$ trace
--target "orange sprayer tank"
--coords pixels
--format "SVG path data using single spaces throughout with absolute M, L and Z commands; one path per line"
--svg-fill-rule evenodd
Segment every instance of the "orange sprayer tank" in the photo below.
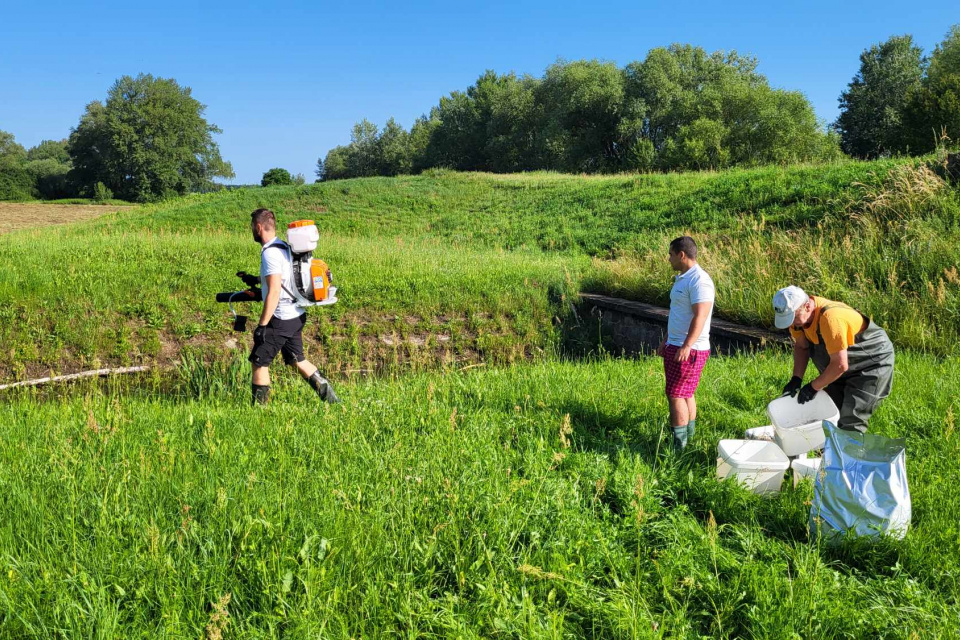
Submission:
M 328 265 L 322 260 L 312 259 L 310 272 L 313 288 L 314 296 L 314 300 L 318 302 L 326 300 L 329 294 L 332 281 L 332 275 Z

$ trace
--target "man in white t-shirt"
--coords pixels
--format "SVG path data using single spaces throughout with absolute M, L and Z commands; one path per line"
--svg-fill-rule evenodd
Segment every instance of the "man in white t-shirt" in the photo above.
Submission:
M 697 410 L 694 395 L 710 351 L 709 333 L 715 294 L 713 279 L 697 264 L 698 247 L 692 237 L 684 236 L 671 241 L 669 248 L 669 260 L 673 269 L 679 272 L 672 287 L 667 336 L 658 348 L 658 355 L 663 356 L 666 381 L 666 395 L 668 400 L 675 447 L 681 450 L 694 435 Z
M 292 262 L 289 247 L 276 236 L 276 220 L 272 211 L 260 208 L 251 213 L 251 229 L 254 239 L 262 246 L 261 253 L 260 276 L 263 294 L 263 309 L 258 325 L 254 331 L 254 344 L 249 359 L 252 364 L 252 392 L 254 404 L 266 404 L 269 398 L 270 386 L 269 366 L 278 353 L 282 353 L 285 364 L 297 367 L 298 371 L 324 401 L 332 403 L 340 402 L 329 381 L 321 376 L 316 366 L 305 359 L 302 340 L 302 330 L 306 321 L 306 314 L 293 298 Z

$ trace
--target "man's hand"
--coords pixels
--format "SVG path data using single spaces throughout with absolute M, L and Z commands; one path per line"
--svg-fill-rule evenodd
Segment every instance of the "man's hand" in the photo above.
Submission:
M 660 357 L 664 357 L 665 353 L 666 342 L 662 341 L 656 350 L 656 355 Z
M 682 346 L 677 349 L 675 356 L 675 360 L 678 362 L 685 362 L 690 359 L 691 351 L 691 347 L 687 346 Z
M 793 376 L 785 386 L 782 391 L 782 396 L 788 396 L 795 397 L 803 385 L 802 377 L 797 376 Z
M 798 403 L 802 405 L 810 401 L 815 397 L 818 392 L 813 386 L 812 383 L 808 383 L 800 389 L 798 396 Z
M 259 286 L 260 282 L 260 277 L 249 274 L 243 271 L 240 271 L 235 274 L 243 281 L 243 283 L 249 287 L 254 287 Z
M 253 336 L 255 344 L 260 344 L 264 342 L 266 333 L 268 327 L 264 325 L 258 325 L 253 332 Z

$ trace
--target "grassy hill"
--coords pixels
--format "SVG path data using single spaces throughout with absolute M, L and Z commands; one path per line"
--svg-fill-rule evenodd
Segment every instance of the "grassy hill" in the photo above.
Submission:
M 960 341 L 960 248 L 960 197 L 920 161 L 889 161 L 651 176 L 489 175 L 436 171 L 414 177 L 361 179 L 307 186 L 243 190 L 201 195 L 125 212 L 56 230 L 23 231 L 0 236 L 0 336 L 10 356 L 0 366 L 3 379 L 110 363 L 171 361 L 187 350 L 199 350 L 209 357 L 233 346 L 226 309 L 211 302 L 214 292 L 237 288 L 234 271 L 256 269 L 257 249 L 246 230 L 249 212 L 262 205 L 272 208 L 282 219 L 315 218 L 322 229 L 321 254 L 332 265 L 344 302 L 332 309 L 313 313 L 307 335 L 314 357 L 339 370 L 380 369 L 392 363 L 471 363 L 480 359 L 507 362 L 557 346 L 556 320 L 569 311 L 568 301 L 583 289 L 665 304 L 671 280 L 664 247 L 676 234 L 693 233 L 702 244 L 702 260 L 718 284 L 717 314 L 761 326 L 771 322 L 770 295 L 789 282 L 856 305 L 887 327 L 898 345 L 954 354 Z
M 202 195 L 133 210 L 62 228 L 21 231 L 0 237 L 0 339 L 10 357 L 0 361 L 0 377 L 8 380 L 51 370 L 67 371 L 97 365 L 174 360 L 187 349 L 212 357 L 234 347 L 226 308 L 212 303 L 213 293 L 238 287 L 235 270 L 255 270 L 258 255 L 247 228 L 249 212 L 260 205 L 274 209 L 283 221 L 316 218 L 323 233 L 320 254 L 332 265 L 344 302 L 332 309 L 312 313 L 306 337 L 314 358 L 339 370 L 380 369 L 393 364 L 506 362 L 555 348 L 559 339 L 556 324 L 569 310 L 569 301 L 583 289 L 665 304 L 671 280 L 665 257 L 665 243 L 680 233 L 693 233 L 702 244 L 702 260 L 718 284 L 718 315 L 760 325 L 771 323 L 770 295 L 789 282 L 854 304 L 888 328 L 897 344 L 942 353 L 955 353 L 960 342 L 960 279 L 955 268 L 960 256 L 960 197 L 920 161 L 891 161 L 650 176 L 490 175 L 435 171 L 415 177 L 361 179 L 307 186 L 242 190 Z

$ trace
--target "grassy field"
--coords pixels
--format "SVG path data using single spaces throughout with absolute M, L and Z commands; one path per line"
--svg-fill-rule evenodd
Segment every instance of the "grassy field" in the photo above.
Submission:
M 174 368 L 141 379 L 4 393 L 0 405 L 0 637 L 260 637 L 950 638 L 960 626 L 960 438 L 954 426 L 958 383 L 960 196 L 921 161 L 894 161 L 653 176 L 482 175 L 435 171 L 419 176 L 204 194 L 51 228 L 24 229 L 0 236 L 0 382 L 108 365 L 151 363 Z M 669 455 L 660 361 L 572 360 L 565 329 L 576 294 L 586 289 L 663 303 L 671 282 L 665 259 L 666 242 L 685 231 L 697 236 L 718 286 L 718 314 L 761 324 L 770 323 L 769 296 L 790 281 L 858 305 L 887 327 L 899 346 L 894 393 L 871 421 L 871 431 L 906 438 L 914 525 L 904 541 L 848 542 L 831 548 L 807 537 L 810 484 L 765 500 L 714 479 L 716 441 L 764 423 L 763 408 L 790 375 L 784 353 L 711 359 L 701 389 L 697 441 L 680 457 Z M 248 335 L 230 333 L 230 315 L 212 296 L 240 285 L 233 272 L 256 269 L 258 249 L 248 235 L 249 212 L 260 205 L 274 208 L 282 222 L 311 217 L 321 225 L 321 250 L 342 290 L 341 304 L 309 315 L 307 355 L 330 373 L 345 403 L 328 408 L 288 372 L 275 371 L 273 402 L 263 410 L 249 407 Z
M 906 437 L 914 518 L 906 540 L 825 547 L 807 538 L 809 483 L 766 500 L 715 478 L 715 442 L 764 423 L 763 407 L 788 376 L 788 359 L 775 355 L 710 360 L 701 389 L 698 439 L 682 457 L 669 456 L 660 361 L 545 362 L 448 374 L 422 373 L 394 380 L 366 379 L 339 386 L 344 405 L 322 406 L 303 384 L 281 376 L 273 404 L 262 410 L 247 406 L 247 370 L 240 362 L 218 369 L 184 369 L 176 387 L 74 387 L 70 392 L 19 393 L 0 406 L 0 476 L 5 492 L 0 511 L 0 631 L 3 637 L 219 637 L 300 637 L 951 638 L 960 626 L 960 433 L 954 429 L 960 362 L 906 354 L 899 358 L 894 392 L 871 422 L 873 432 Z
M 702 259 L 718 285 L 717 315 L 762 326 L 771 323 L 770 295 L 790 282 L 855 305 L 886 327 L 898 345 L 938 354 L 957 353 L 960 342 L 960 226 L 960 194 L 927 169 L 927 161 L 889 160 L 819 166 L 649 176 L 489 175 L 434 171 L 415 177 L 361 179 L 306 186 L 240 190 L 200 195 L 114 214 L 50 231 L 28 230 L 0 237 L 0 265 L 57 265 L 45 269 L 0 269 L 0 338 L 9 357 L 0 360 L 0 378 L 9 379 L 109 364 L 175 363 L 186 350 L 202 351 L 209 359 L 248 339 L 229 334 L 229 313 L 212 302 L 214 292 L 237 288 L 236 269 L 255 270 L 258 250 L 247 234 L 248 212 L 259 206 L 271 206 L 284 222 L 300 218 L 316 218 L 323 232 L 320 254 L 332 265 L 344 301 L 332 310 L 312 313 L 307 338 L 315 359 L 338 371 L 380 370 L 391 364 L 509 362 L 541 351 L 563 340 L 557 328 L 578 291 L 594 291 L 665 304 L 671 278 L 664 255 L 667 241 L 684 232 L 694 233 L 703 245 Z

